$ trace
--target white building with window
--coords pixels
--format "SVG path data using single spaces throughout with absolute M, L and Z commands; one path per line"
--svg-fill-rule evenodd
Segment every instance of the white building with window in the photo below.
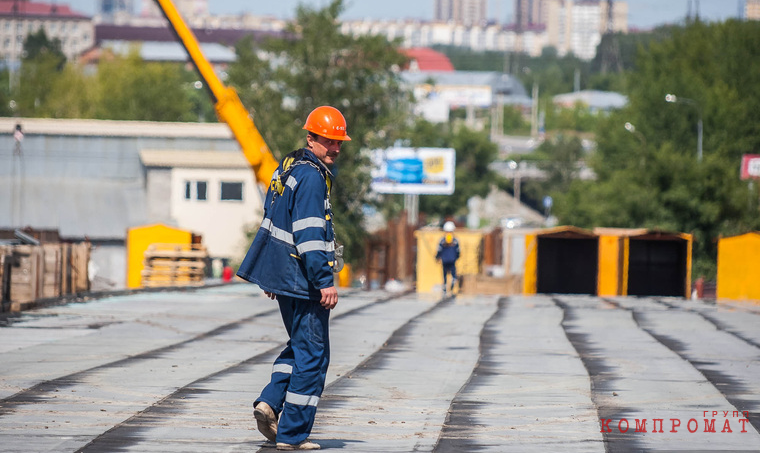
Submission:
M 20 118 L 0 118 L 0 151 L 0 181 L 0 229 L 30 228 L 57 230 L 62 239 L 75 241 L 88 240 L 94 245 L 91 260 L 96 270 L 92 282 L 93 290 L 118 289 L 126 287 L 126 233 L 129 228 L 160 223 L 187 230 L 201 236 L 212 259 L 239 260 L 247 250 L 245 227 L 254 227 L 261 219 L 262 196 L 254 180 L 254 176 L 228 126 L 221 123 L 188 123 Z M 18 124 L 23 134 L 13 134 Z
M 8 64 L 21 58 L 26 37 L 31 34 L 43 28 L 49 40 L 59 39 L 61 43 L 61 49 L 66 57 L 71 60 L 94 45 L 94 26 L 90 17 L 72 10 L 68 5 L 62 4 L 12 0 L 0 0 L 0 57 Z
M 172 224 L 203 236 L 203 241 L 212 256 L 229 259 L 241 259 L 247 249 L 245 230 L 256 226 L 262 219 L 262 198 L 252 170 L 241 152 L 226 152 L 195 150 L 142 150 L 139 157 L 146 168 L 146 187 L 149 215 L 154 219 L 164 214 Z

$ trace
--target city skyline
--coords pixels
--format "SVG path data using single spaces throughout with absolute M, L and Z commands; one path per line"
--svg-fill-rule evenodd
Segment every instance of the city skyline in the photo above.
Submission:
M 700 16 L 705 21 L 720 21 L 736 17 L 743 2 L 738 0 L 627 0 L 629 8 L 628 23 L 630 28 L 647 29 L 663 24 L 682 22 L 691 3 L 693 15 L 698 3 Z M 377 19 L 401 19 L 405 18 L 431 21 L 434 15 L 434 0 L 386 0 L 382 2 L 375 2 L 367 0 L 346 0 L 346 9 L 341 18 L 348 20 L 368 18 Z M 301 3 L 307 3 L 302 0 L 280 0 L 276 2 L 260 0 L 218 0 L 209 2 L 209 10 L 211 14 L 236 14 L 247 12 L 257 15 L 269 15 L 281 18 L 294 18 L 297 5 Z M 488 17 L 502 23 L 512 23 L 514 19 L 514 0 L 488 0 Z M 95 15 L 98 0 L 70 0 L 58 2 L 69 4 L 74 10 L 90 15 Z M 329 0 L 313 0 L 308 2 L 311 7 L 321 7 L 329 4 Z M 141 3 L 136 1 L 135 9 L 139 10 Z

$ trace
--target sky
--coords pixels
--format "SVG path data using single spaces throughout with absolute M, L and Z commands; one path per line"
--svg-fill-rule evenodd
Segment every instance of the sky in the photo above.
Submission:
M 690 3 L 699 5 L 700 18 L 707 21 L 720 21 L 737 16 L 743 0 L 677 0 L 627 0 L 629 11 L 628 23 L 630 28 L 649 29 L 661 24 L 679 22 L 685 17 Z M 363 18 L 386 19 L 409 18 L 427 20 L 432 20 L 434 0 L 344 0 L 347 9 L 341 17 L 345 19 L 356 19 Z M 320 7 L 329 4 L 328 0 L 208 0 L 210 13 L 215 14 L 236 14 L 242 12 L 248 12 L 259 15 L 271 15 L 282 18 L 293 18 L 298 3 L 306 3 L 314 7 Z M 489 17 L 504 23 L 511 22 L 514 12 L 514 0 L 488 0 L 489 8 Z M 74 10 L 90 15 L 94 15 L 99 0 L 40 0 L 47 2 L 70 5 Z M 138 9 L 141 0 L 134 0 Z M 692 12 L 697 8 L 693 5 Z

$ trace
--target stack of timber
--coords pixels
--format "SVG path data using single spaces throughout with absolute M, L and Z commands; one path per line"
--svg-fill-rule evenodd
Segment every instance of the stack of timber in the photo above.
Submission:
M 142 273 L 142 286 L 147 287 L 204 285 L 204 283 L 208 253 L 204 245 L 200 244 L 188 244 L 156 243 L 149 246 L 144 255 L 144 269 Z
M 2 311 L 20 311 L 23 306 L 39 299 L 53 298 L 86 292 L 90 290 L 88 274 L 91 246 L 89 242 L 80 243 L 49 243 L 37 245 L 0 245 L 0 302 L 2 302 Z
M 501 277 L 496 277 L 479 274 L 461 275 L 460 286 L 460 294 L 506 295 L 520 294 L 522 291 L 522 275 L 508 275 Z

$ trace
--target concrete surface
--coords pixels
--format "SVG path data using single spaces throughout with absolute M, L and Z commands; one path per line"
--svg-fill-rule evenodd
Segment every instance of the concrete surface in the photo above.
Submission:
M 516 296 L 463 296 L 441 300 L 433 296 L 355 290 L 343 292 L 331 320 L 332 362 L 312 437 L 327 450 L 354 452 L 505 452 L 760 451 L 760 308 L 756 305 L 712 303 L 660 298 L 601 298 L 562 295 Z M 186 291 L 138 293 L 34 310 L 0 321 L 0 452 L 202 452 L 275 451 L 255 429 L 251 403 L 268 379 L 272 362 L 287 339 L 275 304 L 249 283 Z

